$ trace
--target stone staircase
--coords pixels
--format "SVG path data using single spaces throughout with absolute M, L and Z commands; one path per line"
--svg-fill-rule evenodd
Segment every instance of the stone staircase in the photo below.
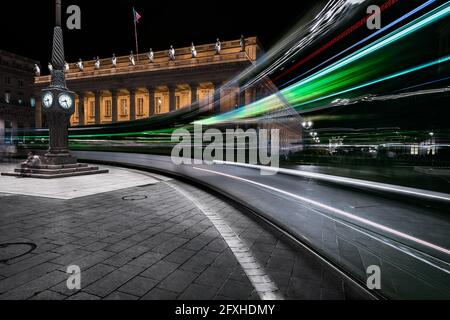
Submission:
M 99 167 L 94 166 L 90 166 L 86 164 L 78 164 L 58 165 L 43 165 L 32 167 L 22 166 L 21 168 L 15 169 L 15 173 L 2 173 L 2 176 L 12 176 L 17 177 L 32 178 L 49 179 L 71 177 L 98 174 L 108 173 L 110 171 L 105 169 L 100 170 Z

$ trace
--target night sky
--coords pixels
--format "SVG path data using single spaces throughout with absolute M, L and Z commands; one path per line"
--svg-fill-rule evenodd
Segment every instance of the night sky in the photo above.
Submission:
M 63 27 L 68 16 L 65 12 L 67 6 L 75 4 L 80 6 L 82 19 L 81 30 L 70 30 L 64 28 L 66 56 L 68 61 L 74 61 L 81 57 L 84 60 L 91 59 L 95 56 L 110 57 L 113 52 L 119 55 L 127 55 L 135 46 L 133 17 L 132 12 L 133 5 L 143 18 L 138 26 L 140 52 L 147 51 L 151 46 L 154 51 L 165 50 L 172 44 L 174 47 L 189 46 L 192 40 L 197 44 L 212 43 L 218 37 L 222 40 L 238 39 L 242 33 L 246 36 L 259 36 L 264 48 L 270 48 L 278 39 L 292 28 L 295 24 L 317 1 L 299 1 L 294 7 L 288 6 L 288 2 L 277 2 L 276 6 L 270 6 L 260 1 L 206 1 L 194 0 L 178 1 L 162 0 L 158 1 L 140 0 L 116 0 L 112 1 L 98 0 L 63 0 Z M 0 48 L 38 60 L 44 65 L 50 60 L 51 50 L 51 40 L 54 22 L 54 0 L 40 0 L 38 1 L 3 1 L 0 16 Z

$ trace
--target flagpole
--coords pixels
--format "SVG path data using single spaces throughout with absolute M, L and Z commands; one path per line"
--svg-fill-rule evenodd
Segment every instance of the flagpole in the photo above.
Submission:
M 136 12 L 133 6 L 133 15 L 135 31 L 135 35 L 136 49 L 137 62 L 139 62 L 139 53 L 138 40 L 137 29 Z

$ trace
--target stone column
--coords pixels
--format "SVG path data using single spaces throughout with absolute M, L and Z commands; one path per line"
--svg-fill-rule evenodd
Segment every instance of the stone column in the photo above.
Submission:
M 84 92 L 80 92 L 79 94 L 78 92 L 78 101 L 79 99 L 78 107 L 79 125 L 80 126 L 84 126 L 85 124 L 85 106 L 84 102 L 85 98 Z
M 246 105 L 245 94 L 245 89 L 244 91 L 241 87 L 239 90 L 239 99 L 238 103 L 239 107 Z
M 147 88 L 149 95 L 149 100 L 148 111 L 149 117 L 155 115 L 155 88 L 152 86 L 148 86 Z
M 117 90 L 113 89 L 111 90 L 112 98 L 111 104 L 112 106 L 112 113 L 111 111 L 112 119 L 112 123 L 117 123 L 118 119 L 118 94 Z
M 191 91 L 191 104 L 193 104 L 197 102 L 197 97 L 198 85 L 194 83 L 190 83 L 192 84 L 189 84 Z
M 100 115 L 101 107 L 101 91 L 96 91 L 95 94 L 95 124 L 101 124 L 101 113 Z
M 38 128 L 42 128 L 43 124 L 42 113 L 42 104 L 41 99 L 39 95 L 36 96 L 35 122 L 35 127 Z
M 253 102 L 252 98 L 252 89 L 250 88 L 245 90 L 245 102 L 247 106 L 249 104 Z
M 176 110 L 175 99 L 175 86 L 171 85 L 168 86 L 169 92 L 169 112 L 174 111 Z
M 221 82 L 213 82 L 214 90 L 213 113 L 215 114 L 219 114 L 221 110 Z
M 132 121 L 136 119 L 136 89 L 132 88 L 134 89 L 129 89 L 130 97 L 130 121 Z

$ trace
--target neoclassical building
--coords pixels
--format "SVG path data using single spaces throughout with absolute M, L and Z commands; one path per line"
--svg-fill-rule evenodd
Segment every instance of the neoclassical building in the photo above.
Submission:
M 97 125 L 137 120 L 173 111 L 190 105 L 198 101 L 200 105 L 210 107 L 212 112 L 222 112 L 250 102 L 256 99 L 257 90 L 251 89 L 241 93 L 238 86 L 222 88 L 223 84 L 256 62 L 261 50 L 256 37 L 245 38 L 245 47 L 241 46 L 240 40 L 222 42 L 220 53 L 216 52 L 215 43 L 196 46 L 197 56 L 192 56 L 191 47 L 175 48 L 175 60 L 170 60 L 168 50 L 154 53 L 154 58 L 151 62 L 146 52 L 135 57 L 135 65 L 132 64 L 128 56 L 117 57 L 117 65 L 113 65 L 111 57 L 100 59 L 100 65 L 98 69 L 93 60 L 83 62 L 84 68 L 82 72 L 74 63 L 70 63 L 66 77 L 68 88 L 77 94 L 75 102 L 76 110 L 71 120 L 72 126 Z M 39 97 L 39 91 L 50 83 L 50 76 L 37 76 L 35 80 L 35 96 Z M 36 127 L 42 127 L 44 123 L 41 104 L 38 100 L 36 106 Z

